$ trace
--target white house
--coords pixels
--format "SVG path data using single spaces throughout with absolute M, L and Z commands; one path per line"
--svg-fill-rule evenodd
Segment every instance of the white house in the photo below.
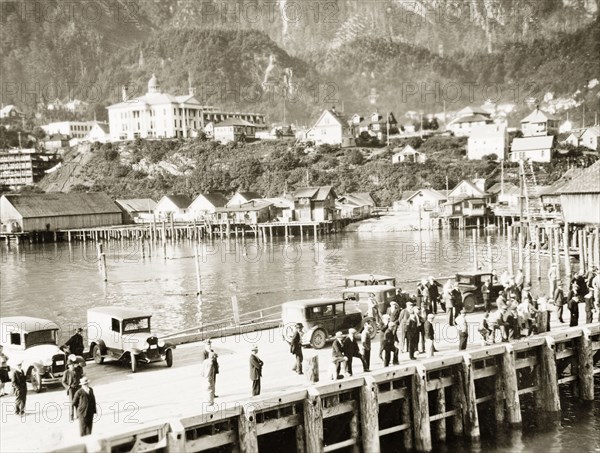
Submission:
M 256 129 L 255 125 L 247 121 L 237 118 L 230 118 L 213 126 L 213 137 L 215 141 L 218 141 L 224 144 L 229 142 L 243 140 L 247 138 L 255 138 L 255 133 Z
M 12 105 L 7 105 L 0 109 L 0 119 L 15 118 L 19 118 L 23 117 L 23 114 L 16 106 Z
M 78 99 L 73 99 L 63 104 L 62 108 L 73 113 L 79 113 L 83 112 L 89 107 L 89 103 L 86 102 Z
M 586 129 L 581 136 L 580 141 L 580 145 L 592 150 L 596 151 L 600 150 L 598 147 L 598 142 L 599 142 L 598 138 L 600 135 L 600 126 L 595 126 Z
M 481 159 L 487 155 L 496 154 L 501 160 L 506 158 L 507 130 L 503 124 L 492 124 L 480 125 L 473 128 L 467 144 L 467 158 L 471 160 Z
M 55 122 L 40 126 L 45 132 L 48 135 L 60 134 L 68 136 L 72 138 L 84 139 L 88 134 L 96 123 L 97 122 L 91 121 L 82 122 L 80 121 L 65 121 L 61 122 Z
M 254 199 L 263 199 L 257 192 L 247 191 L 239 191 L 234 194 L 234 196 L 226 203 L 225 207 L 229 207 L 243 204 L 248 202 Z
M 106 143 L 110 141 L 110 133 L 108 124 L 104 123 L 96 122 L 92 127 L 90 131 L 85 137 L 84 140 L 90 142 L 95 142 Z
M 575 130 L 570 133 L 570 135 L 565 139 L 565 143 L 566 143 L 572 146 L 576 147 L 580 146 L 581 137 L 585 131 L 586 130 Z
M 558 131 L 560 133 L 565 133 L 570 132 L 573 130 L 573 126 L 571 122 L 572 121 L 567 120 L 561 124 Z
M 515 162 L 522 160 L 527 160 L 541 162 L 550 162 L 552 157 L 551 155 L 551 151 L 553 144 L 554 136 L 541 135 L 543 136 L 531 136 L 513 139 L 510 156 L 510 161 Z
M 217 208 L 222 208 L 226 206 L 227 200 L 223 194 L 219 192 L 209 193 L 199 194 L 189 206 L 188 209 L 188 214 L 191 219 L 204 219 L 215 213 Z
M 555 132 L 558 128 L 558 119 L 548 113 L 541 111 L 538 107 L 521 121 L 521 129 L 524 137 L 541 136 L 549 135 L 549 133 Z
M 398 148 L 394 149 L 394 153 L 392 157 L 392 164 L 397 164 L 402 162 L 406 162 L 423 163 L 427 161 L 427 156 L 424 154 L 417 151 L 409 145 L 407 145 L 401 150 Z
M 354 137 L 352 136 L 351 129 L 346 119 L 336 112 L 335 108 L 324 110 L 310 131 L 310 136 L 317 146 L 323 144 L 347 146 L 354 146 Z
M 484 198 L 489 195 L 485 192 L 484 184 L 485 186 L 485 179 L 479 178 L 480 179 L 468 180 L 463 180 L 456 185 L 448 194 L 447 198 L 448 200 L 464 198 Z
M 246 121 L 258 127 L 264 128 L 264 115 L 253 113 L 231 112 L 222 112 L 213 107 L 202 105 L 195 96 L 195 90 L 190 86 L 188 95 L 176 96 L 162 92 L 159 81 L 153 73 L 148 83 L 148 92 L 142 96 L 134 98 L 130 98 L 124 86 L 122 96 L 122 102 L 107 107 L 109 118 L 111 140 L 132 140 L 136 138 L 156 138 L 193 137 L 197 135 L 197 131 L 204 130 L 206 124 L 212 122 L 216 124 L 231 118 L 236 118 Z
M 456 137 L 468 137 L 476 126 L 477 127 L 492 123 L 492 119 L 486 111 L 485 113 L 478 113 L 457 117 L 448 123 L 446 129 L 452 132 Z
M 186 220 L 188 208 L 192 203 L 192 201 L 187 195 L 165 195 L 157 204 L 154 209 L 154 213 L 158 221 L 159 220 Z
M 438 210 L 443 203 L 447 201 L 447 197 L 437 190 L 431 189 L 419 189 L 407 198 L 406 203 L 410 210 L 415 210 L 434 211 Z

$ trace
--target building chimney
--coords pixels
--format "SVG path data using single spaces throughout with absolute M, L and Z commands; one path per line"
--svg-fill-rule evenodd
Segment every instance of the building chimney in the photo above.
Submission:
M 336 113 L 336 109 L 334 105 L 333 107 L 332 105 L 331 110 L 333 113 Z
M 128 95 L 127 87 L 128 86 L 124 85 L 122 87 L 122 101 L 125 102 L 127 101 Z

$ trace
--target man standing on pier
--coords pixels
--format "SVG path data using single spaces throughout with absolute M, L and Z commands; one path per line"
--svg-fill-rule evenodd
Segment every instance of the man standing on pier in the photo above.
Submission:
M 80 382 L 81 387 L 75 394 L 73 401 L 73 405 L 76 409 L 80 427 L 80 434 L 82 437 L 92 434 L 93 419 L 96 412 L 96 402 L 93 390 L 89 385 L 89 381 L 87 377 L 83 377 Z
M 76 393 L 80 386 L 80 382 L 83 376 L 83 369 L 76 364 L 77 360 L 76 356 L 72 354 L 68 359 L 68 368 L 63 376 L 62 383 L 69 397 L 70 409 L 70 421 L 74 421 L 74 413 L 75 409 L 73 405 L 73 401 Z
M 557 269 L 556 264 L 552 264 L 548 272 L 549 291 L 551 298 L 555 293 L 555 289 L 557 286 L 558 281 L 557 280 Z
M 206 339 L 205 348 L 203 352 L 203 361 L 210 359 L 212 362 L 211 368 L 213 385 L 216 392 L 216 374 L 219 374 L 218 354 L 212 349 L 212 343 L 210 338 Z M 219 395 L 213 395 L 216 397 Z
M 303 361 L 302 340 L 303 328 L 304 327 L 302 323 L 297 323 L 295 326 L 295 331 L 290 343 L 290 351 L 295 357 L 295 365 L 293 369 L 297 374 L 302 375 L 303 373 L 302 363 Z
M 563 317 L 564 301 L 564 296 L 562 286 L 559 284 L 557 284 L 554 290 L 553 295 L 554 304 L 557 308 L 557 318 L 560 323 L 564 323 Z
M 468 324 L 466 320 L 466 311 L 463 309 L 461 309 L 460 314 L 456 317 L 455 322 L 458 331 L 459 339 L 459 350 L 465 350 L 467 346 L 468 334 Z
M 343 377 L 341 373 L 341 363 L 347 363 L 348 358 L 344 355 L 344 340 L 342 331 L 338 331 L 335 335 L 336 338 L 333 343 L 332 348 L 332 364 L 334 369 L 332 374 L 334 379 L 339 379 Z M 345 365 L 345 369 L 344 374 L 347 374 L 347 365 Z
M 250 378 L 252 382 L 252 396 L 256 396 L 260 394 L 261 388 L 262 366 L 263 368 L 264 362 L 256 356 L 258 352 L 258 348 L 255 344 L 251 349 L 250 362 Z
M 434 315 L 429 313 L 425 322 L 424 323 L 424 329 L 425 347 L 426 357 L 433 357 L 434 353 L 434 329 L 433 325 Z
M 25 416 L 25 408 L 27 393 L 27 383 L 25 374 L 22 368 L 22 360 L 16 361 L 16 369 L 13 373 L 12 383 L 15 396 L 16 415 Z
M 593 292 L 595 308 L 596 312 L 597 312 L 598 322 L 600 322 L 600 272 L 597 268 L 595 272 L 595 277 L 592 279 L 591 288 Z
M 373 328 L 370 323 L 366 323 L 363 328 L 361 335 L 361 345 L 364 369 L 365 373 L 370 370 L 370 364 L 371 342 L 371 335 L 373 331 Z
M 63 345 L 68 347 L 71 354 L 75 354 L 77 356 L 82 356 L 84 349 L 84 342 L 82 334 L 83 330 L 82 328 L 77 328 L 75 334 Z
M 353 374 L 352 363 L 354 357 L 360 358 L 363 365 L 363 372 L 365 368 L 365 364 L 364 359 L 360 352 L 358 344 L 356 339 L 356 335 L 357 331 L 351 327 L 348 331 L 348 334 L 344 340 L 343 345 L 344 354 L 347 359 L 347 371 L 350 376 L 354 375 Z

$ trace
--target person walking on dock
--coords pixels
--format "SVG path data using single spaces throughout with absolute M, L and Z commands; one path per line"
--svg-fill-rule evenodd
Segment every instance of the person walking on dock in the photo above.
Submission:
M 371 343 L 371 335 L 373 332 L 373 328 L 370 323 L 366 323 L 363 327 L 361 334 L 361 352 L 363 359 L 364 371 L 367 372 L 370 370 L 370 365 Z
M 462 308 L 462 295 L 460 291 L 458 283 L 454 283 L 453 288 L 450 293 L 450 298 L 449 321 L 449 325 L 453 326 L 455 323 L 455 318 L 460 312 Z
M 212 348 L 212 343 L 211 339 L 207 339 L 205 344 L 205 348 L 203 352 L 203 362 L 209 359 L 212 361 L 212 365 L 211 370 L 213 375 L 212 379 L 214 382 L 214 391 L 216 392 L 216 378 L 218 373 L 219 375 L 219 370 L 218 355 Z M 215 394 L 214 396 L 216 397 L 219 396 Z
M 213 405 L 215 396 L 215 377 L 216 375 L 214 371 L 215 362 L 214 358 L 215 354 L 213 351 L 209 351 L 207 356 L 202 365 L 202 370 L 201 375 L 203 379 L 201 389 L 203 392 L 203 401 L 209 405 Z
M 251 350 L 250 361 L 249 359 L 250 369 L 250 379 L 252 382 L 252 396 L 256 396 L 260 394 L 261 388 L 261 384 L 262 370 L 264 363 L 257 355 L 258 351 L 258 346 L 254 345 Z
M 302 341 L 303 327 L 304 327 L 302 323 L 298 323 L 295 325 L 294 334 L 290 343 L 290 351 L 295 357 L 295 365 L 293 369 L 297 374 L 302 375 L 303 373 L 303 358 Z
M 84 342 L 82 334 L 83 330 L 81 327 L 77 328 L 75 334 L 67 340 L 63 347 L 68 347 L 69 353 L 78 356 L 82 356 L 84 349 Z
M 433 357 L 435 349 L 434 348 L 434 328 L 433 324 L 434 316 L 432 313 L 428 314 L 423 326 L 425 342 L 425 347 L 426 357 Z
M 418 307 L 414 307 L 414 308 L 409 315 L 407 322 L 406 329 L 406 334 L 408 350 L 410 360 L 415 360 L 415 352 L 417 351 L 419 338 L 419 318 L 417 313 Z
M 356 332 L 357 332 L 354 328 L 350 328 L 346 337 L 343 342 L 343 353 L 347 360 L 346 362 L 347 366 L 347 372 L 349 376 L 353 375 L 352 363 L 354 357 L 360 358 L 363 365 L 363 371 L 364 369 L 364 360 L 360 352 L 357 340 L 356 339 Z
M 555 294 L 555 289 L 558 285 L 559 283 L 557 277 L 557 268 L 556 264 L 552 264 L 549 269 L 548 272 L 549 293 L 551 297 Z
M 591 289 L 593 293 L 595 309 L 598 318 L 598 322 L 600 322 L 600 271 L 596 268 L 594 277 L 592 280 Z
M 459 350 L 465 350 L 467 346 L 468 334 L 468 324 L 466 318 L 466 310 L 461 308 L 460 314 L 456 317 L 455 322 L 457 328 L 459 339 Z
M 8 358 L 3 352 L 3 347 L 4 346 L 0 345 L 0 397 L 7 395 L 4 390 L 5 388 L 5 384 L 10 381 L 9 373 Z
M 553 294 L 554 305 L 557 307 L 556 312 L 558 321 L 561 323 L 564 323 L 563 316 L 563 311 L 565 302 L 564 297 L 562 286 L 558 283 L 555 288 Z
M 68 360 L 68 369 L 64 374 L 62 380 L 62 384 L 66 391 L 69 398 L 70 410 L 69 408 L 70 421 L 74 421 L 74 414 L 75 410 L 73 402 L 76 393 L 80 387 L 80 382 L 83 377 L 83 369 L 76 364 L 77 360 L 76 356 L 73 353 Z
M 16 415 L 25 416 L 25 409 L 27 393 L 27 383 L 25 374 L 22 368 L 22 360 L 16 361 L 16 368 L 13 374 L 12 383 L 15 396 L 15 403 Z
M 579 311 L 579 301 L 580 303 L 579 296 L 575 292 L 568 302 L 568 308 L 570 312 L 570 322 L 568 326 L 573 327 L 578 325 Z
M 397 349 L 395 345 L 396 341 L 395 328 L 395 323 L 390 322 L 384 332 L 383 341 L 382 343 L 384 352 L 384 365 L 385 367 L 389 366 L 392 353 L 396 353 Z
M 432 312 L 437 315 L 438 307 L 438 303 L 439 301 L 444 312 L 446 311 L 445 304 L 441 301 L 440 297 L 440 293 L 439 289 L 443 286 L 432 277 L 434 276 L 429 276 L 427 284 L 428 291 L 431 302 L 432 308 Z
M 491 281 L 487 280 L 483 283 L 481 290 L 484 305 L 484 309 L 487 314 L 491 311 L 490 292 L 490 282 Z
M 80 431 L 80 436 L 86 436 L 92 434 L 93 419 L 96 412 L 96 401 L 93 389 L 89 385 L 89 381 L 87 377 L 83 377 L 80 381 L 81 387 L 75 394 L 73 401 L 73 404 L 76 410 L 79 421 Z
M 343 333 L 339 330 L 335 335 L 335 339 L 332 346 L 332 380 L 340 379 L 343 377 L 341 373 L 341 367 L 342 363 L 346 364 L 348 359 L 344 354 Z M 344 364 L 345 369 L 343 374 L 347 374 L 347 368 Z

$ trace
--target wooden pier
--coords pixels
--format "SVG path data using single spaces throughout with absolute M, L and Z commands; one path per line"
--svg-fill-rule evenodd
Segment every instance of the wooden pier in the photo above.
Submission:
M 476 443 L 480 436 L 480 411 L 492 410 L 499 429 L 522 429 L 523 411 L 521 401 L 527 395 L 533 395 L 536 411 L 554 418 L 560 413 L 560 385 L 572 386 L 581 400 L 595 399 L 593 381 L 594 375 L 600 373 L 600 324 L 589 324 L 582 327 L 568 328 L 516 342 L 499 344 L 386 368 L 353 378 L 316 384 L 270 396 L 249 398 L 231 406 L 213 411 L 206 407 L 195 415 L 138 426 L 130 430 L 101 437 L 91 436 L 56 450 L 63 452 L 193 452 L 212 451 L 253 453 L 266 450 L 273 451 L 273 446 L 285 444 L 286 450 L 307 453 L 343 451 L 378 453 L 399 445 L 422 452 L 432 451 L 436 442 L 444 442 L 448 436 L 459 436 Z

